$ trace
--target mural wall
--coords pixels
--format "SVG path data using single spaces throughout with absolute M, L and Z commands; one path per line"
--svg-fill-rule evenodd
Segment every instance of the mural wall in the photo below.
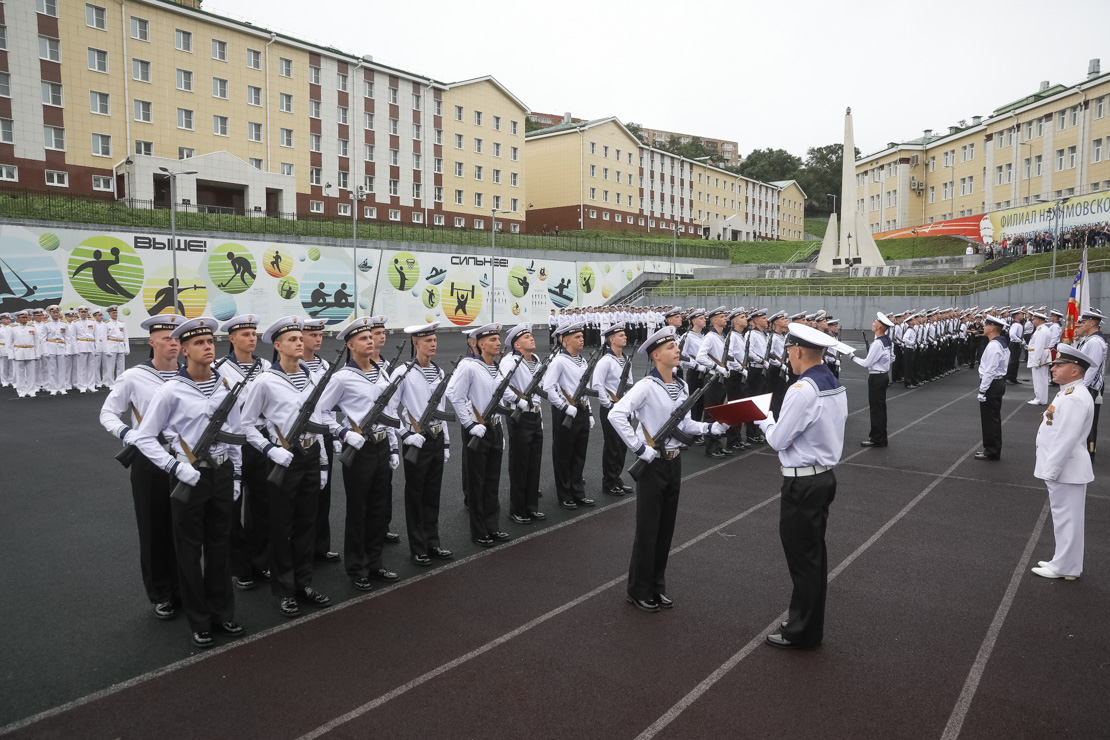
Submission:
M 644 270 L 670 272 L 671 262 L 629 259 L 594 262 L 574 261 L 570 252 L 565 260 L 538 260 L 518 257 L 371 249 L 248 240 L 179 236 L 177 240 L 177 299 L 174 303 L 174 268 L 169 236 L 113 231 L 32 228 L 0 224 L 0 312 L 58 304 L 62 307 L 120 305 L 120 316 L 134 337 L 142 334 L 140 323 L 152 314 L 175 312 L 191 317 L 208 314 L 222 320 L 247 312 L 260 314 L 265 322 L 289 313 L 323 318 L 333 329 L 353 317 L 357 303 L 359 315 L 385 313 L 390 328 L 435 321 L 460 327 L 496 321 L 509 325 L 525 321 L 544 322 L 552 309 L 602 304 Z M 678 263 L 676 270 L 684 275 L 703 264 Z

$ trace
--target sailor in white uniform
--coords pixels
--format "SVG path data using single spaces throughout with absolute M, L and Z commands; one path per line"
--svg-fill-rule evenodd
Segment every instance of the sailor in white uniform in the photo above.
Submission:
M 1007 383 L 1007 370 L 1011 355 L 1012 346 L 1005 331 L 1004 319 L 987 313 L 984 320 L 984 332 L 989 340 L 981 358 L 979 367 L 980 379 L 978 397 L 980 409 L 983 443 L 983 450 L 974 455 L 975 460 L 1000 460 L 1002 447 L 1001 406 Z
M 1029 342 L 1027 364 L 1031 371 L 1033 384 L 1034 398 L 1027 402 L 1030 405 L 1044 405 L 1048 404 L 1049 369 L 1052 341 L 1050 328 L 1046 323 L 1047 315 L 1035 311 L 1030 313 L 1035 330 Z
M 1087 485 L 1094 479 L 1091 458 L 1086 449 L 1086 441 L 1093 422 L 1095 404 L 1089 393 L 1085 392 L 1084 375 L 1094 360 L 1080 350 L 1062 343 L 1057 359 L 1052 364 L 1052 376 L 1061 388 L 1044 414 L 1036 436 L 1036 467 L 1033 475 L 1045 482 L 1049 494 L 1055 538 L 1055 552 L 1051 561 L 1041 561 L 1031 572 L 1046 578 L 1073 580 L 1083 573 L 1085 501 Z
M 35 374 L 38 351 L 36 334 L 39 330 L 30 322 L 30 312 L 24 309 L 15 313 L 16 323 L 12 325 L 10 337 L 10 350 L 13 372 L 13 385 L 19 398 L 32 398 L 35 394 Z
M 318 508 L 316 520 L 316 540 L 314 550 L 316 559 L 325 562 L 340 562 L 340 554 L 331 549 L 331 530 L 330 521 L 332 476 L 329 476 L 318 497 Z M 322 345 L 325 319 L 304 319 L 302 334 L 304 344 L 302 360 L 315 380 L 324 376 L 330 367 L 330 363 L 318 354 Z M 324 434 L 324 448 L 329 469 L 334 471 L 334 454 L 342 448 L 340 442 L 334 439 L 330 430 Z
M 602 492 L 621 497 L 633 489 L 621 480 L 626 451 L 626 446 L 607 419 L 613 406 L 627 390 L 619 387 L 626 363 L 631 363 L 632 358 L 625 355 L 628 338 L 623 324 L 617 323 L 609 326 L 602 338 L 606 346 L 604 353 L 594 368 L 591 385 L 599 394 L 601 421 L 604 442 L 602 456 Z
M 887 389 L 889 385 L 889 372 L 893 356 L 888 332 L 895 324 L 883 312 L 878 312 L 872 327 L 875 337 L 869 346 L 866 358 L 852 357 L 853 361 L 868 370 L 868 397 L 871 427 L 868 439 L 861 441 L 861 447 L 886 447 L 888 443 L 887 422 Z
M 516 419 L 508 417 L 509 499 L 510 519 L 518 524 L 531 524 L 532 520 L 541 520 L 547 517 L 538 507 L 543 444 L 542 405 L 543 391 L 537 386 L 534 393 L 525 395 L 542 363 L 535 351 L 535 342 L 531 324 L 523 323 L 515 326 L 507 333 L 504 341 L 507 352 L 500 362 L 501 373 L 513 372 L 513 376 L 504 399 L 507 406 L 515 407 L 519 413 Z M 516 365 L 517 356 L 524 358 Z
M 1076 336 L 1080 338 L 1076 344 L 1077 348 L 1083 351 L 1091 360 L 1091 367 L 1086 371 L 1084 382 L 1095 403 L 1094 416 L 1088 440 L 1088 451 L 1092 456 L 1096 453 L 1097 430 L 1103 397 L 1107 352 L 1107 339 L 1101 331 L 1101 322 L 1105 317 L 1097 310 L 1092 308 L 1080 315 L 1080 320 L 1076 326 Z
M 0 387 L 6 387 L 13 385 L 11 354 L 11 346 L 12 322 L 10 313 L 5 312 L 0 314 Z
M 572 397 L 589 365 L 582 353 L 584 342 L 584 325 L 579 321 L 561 327 L 558 336 L 563 348 L 552 361 L 543 379 L 543 389 L 551 403 L 553 431 L 552 462 L 558 502 L 565 509 L 576 509 L 581 506 L 595 506 L 595 501 L 585 495 L 584 471 L 590 432 L 595 424 L 591 406 L 585 396 L 576 399 Z M 568 416 L 572 419 L 570 427 L 563 425 Z
M 76 330 L 77 346 L 77 353 L 73 358 L 76 363 L 76 370 L 75 387 L 80 393 L 94 392 L 96 388 L 97 365 L 99 358 L 96 352 L 97 324 L 91 317 L 87 306 L 80 306 L 78 309 L 80 320 L 71 325 Z
M 109 320 L 103 323 L 102 328 L 104 340 L 103 354 L 101 360 L 101 373 L 100 380 L 102 385 L 111 388 L 117 378 L 124 370 L 127 356 L 130 350 L 126 326 L 123 322 L 118 320 L 118 307 L 113 305 L 107 308 Z

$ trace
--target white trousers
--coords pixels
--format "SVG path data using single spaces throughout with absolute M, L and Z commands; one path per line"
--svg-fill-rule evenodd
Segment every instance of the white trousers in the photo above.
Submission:
M 43 358 L 42 362 L 51 366 L 47 390 L 54 392 L 66 392 L 69 388 L 69 374 L 68 359 L 66 355 L 62 354 L 58 355 L 51 355 Z
M 123 371 L 125 366 L 125 354 L 121 353 L 105 353 L 101 355 L 100 372 L 100 384 L 112 388 L 116 379 Z
M 53 356 L 49 355 L 42 355 L 36 360 L 35 371 L 35 386 L 36 390 L 44 390 L 49 392 L 53 388 L 54 382 L 54 368 Z
M 1083 570 L 1085 502 L 1087 484 L 1074 484 L 1045 481 L 1049 495 L 1055 539 L 1055 554 L 1048 566 L 1052 571 L 1062 575 L 1079 576 Z
M 36 393 L 35 380 L 35 368 L 36 360 L 13 360 L 14 372 L 14 385 L 19 397 L 32 396 Z
M 98 369 L 97 362 L 97 354 L 90 352 L 88 353 L 79 353 L 73 356 L 76 363 L 76 375 L 74 383 L 74 387 L 82 392 L 95 390 L 95 374 Z
M 68 381 L 70 389 L 77 390 L 78 388 L 77 381 L 78 373 L 77 369 L 78 365 L 78 355 L 75 353 L 71 354 L 67 354 L 68 374 Z
M 3 356 L 0 360 L 0 387 L 9 386 L 13 384 L 13 372 L 12 359 Z
M 1031 369 L 1035 401 L 1041 404 L 1048 404 L 1048 393 L 1050 377 L 1050 369 L 1048 365 L 1029 368 Z

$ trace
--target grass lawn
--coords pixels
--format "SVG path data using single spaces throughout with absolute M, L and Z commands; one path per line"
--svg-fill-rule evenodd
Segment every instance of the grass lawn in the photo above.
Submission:
M 828 216 L 817 218 L 804 218 L 804 232 L 810 234 L 817 236 L 819 238 L 823 238 L 827 229 L 828 223 Z

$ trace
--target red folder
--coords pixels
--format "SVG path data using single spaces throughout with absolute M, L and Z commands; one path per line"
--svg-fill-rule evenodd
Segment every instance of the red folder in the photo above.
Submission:
M 705 413 L 713 420 L 732 426 L 753 422 L 767 418 L 770 409 L 772 394 L 768 393 L 760 395 L 739 399 L 723 404 L 706 408 Z

